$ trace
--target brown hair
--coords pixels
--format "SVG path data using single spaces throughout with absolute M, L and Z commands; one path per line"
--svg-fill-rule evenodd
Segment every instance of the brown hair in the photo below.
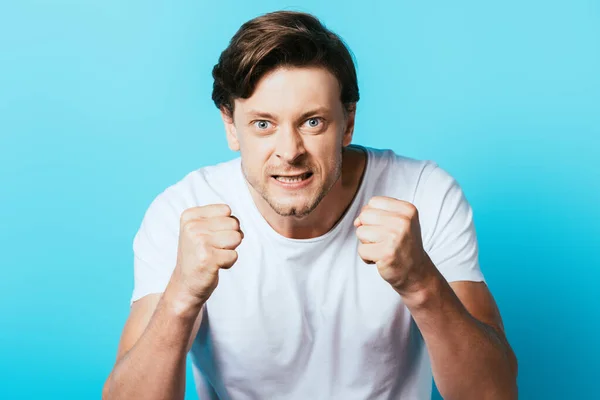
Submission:
M 260 16 L 243 24 L 230 41 L 229 45 L 221 54 L 218 62 L 214 67 L 212 73 L 214 80 L 212 98 L 216 106 L 232 117 L 235 98 L 247 98 L 251 96 L 260 78 L 277 67 L 288 66 L 300 67 L 317 66 L 326 68 L 338 79 L 341 89 L 341 100 L 347 110 L 351 109 L 359 99 L 359 92 L 355 67 L 351 54 L 339 36 L 330 31 L 315 17 L 306 13 L 290 11 L 277 11 Z

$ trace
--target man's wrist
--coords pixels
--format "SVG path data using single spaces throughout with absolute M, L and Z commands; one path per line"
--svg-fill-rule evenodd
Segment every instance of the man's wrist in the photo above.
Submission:
M 405 305 L 410 308 L 422 308 L 429 305 L 439 296 L 442 285 L 443 278 L 429 257 L 426 257 L 426 265 L 422 268 L 422 272 L 418 279 L 414 279 L 408 284 L 401 288 L 394 288 L 401 296 Z
M 205 302 L 198 298 L 187 293 L 183 287 L 176 281 L 172 280 L 167 287 L 163 295 L 163 301 L 169 313 L 177 317 L 185 319 L 195 320 L 202 308 Z

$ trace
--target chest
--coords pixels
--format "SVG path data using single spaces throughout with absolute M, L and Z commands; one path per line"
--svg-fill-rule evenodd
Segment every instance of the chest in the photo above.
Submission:
M 411 318 L 400 297 L 379 275 L 375 266 L 364 263 L 357 253 L 357 240 L 349 238 L 313 248 L 287 249 L 249 243 L 239 250 L 238 262 L 229 270 L 220 271 L 219 285 L 207 303 L 202 337 L 205 347 L 212 349 L 206 355 L 211 363 L 222 366 L 220 373 L 227 376 L 228 380 L 241 379 L 245 380 L 275 378 L 280 374 L 294 374 L 300 371 L 322 371 L 314 365 L 344 364 L 344 355 L 350 352 L 358 365 L 374 361 L 395 363 L 398 359 L 391 350 L 400 346 L 409 334 Z

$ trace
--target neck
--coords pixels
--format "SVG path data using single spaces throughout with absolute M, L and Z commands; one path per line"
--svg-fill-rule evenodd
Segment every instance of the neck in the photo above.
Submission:
M 324 235 L 341 219 L 352 202 L 360 186 L 367 161 L 363 150 L 351 147 L 347 147 L 342 156 L 342 174 L 331 189 L 312 212 L 303 217 L 296 217 L 292 216 L 286 217 L 277 214 L 269 205 L 252 187 L 248 185 L 254 201 L 259 211 L 272 228 L 282 236 L 295 239 L 308 239 Z

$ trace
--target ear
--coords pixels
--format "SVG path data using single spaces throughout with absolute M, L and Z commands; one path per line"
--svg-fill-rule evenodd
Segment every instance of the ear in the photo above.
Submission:
M 356 103 L 352 103 L 348 105 L 344 105 L 345 109 L 346 119 L 346 123 L 345 130 L 343 136 L 343 146 L 345 147 L 351 144 L 354 129 L 355 121 L 356 107 Z
M 237 135 L 237 131 L 233 119 L 233 114 L 226 110 L 222 109 L 220 111 L 221 117 L 223 121 L 226 133 L 226 137 L 228 145 L 231 150 L 236 152 L 240 150 L 240 146 Z

